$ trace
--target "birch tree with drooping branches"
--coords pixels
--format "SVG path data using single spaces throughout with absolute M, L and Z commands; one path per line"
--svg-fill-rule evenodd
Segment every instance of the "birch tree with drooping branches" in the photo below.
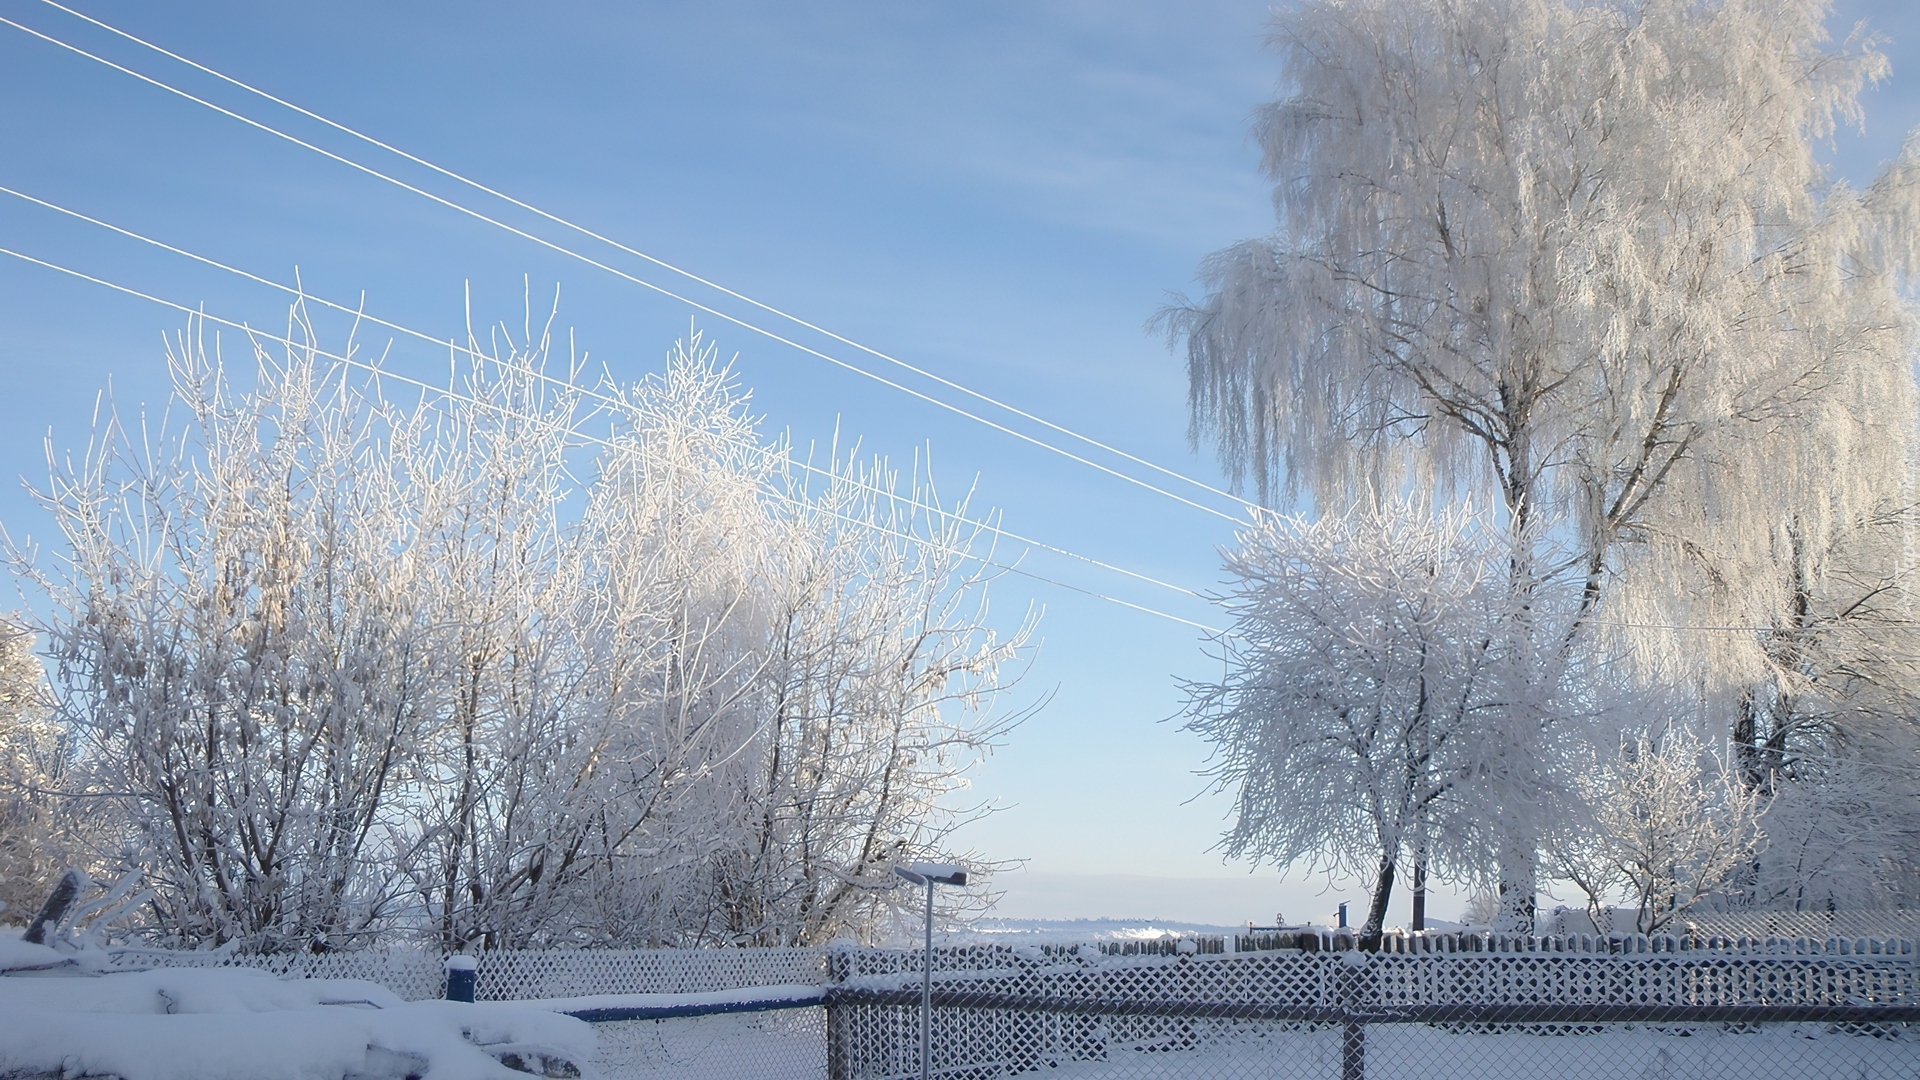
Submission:
M 1860 116 L 1859 91 L 1887 70 L 1868 38 L 1829 43 L 1824 0 L 1641 0 L 1625 5 L 1562 0 L 1327 0 L 1294 4 L 1276 15 L 1273 42 L 1284 62 L 1283 94 L 1255 122 L 1279 218 L 1276 233 L 1219 251 L 1201 266 L 1207 296 L 1168 307 L 1158 318 L 1187 359 L 1192 437 L 1212 439 L 1229 476 L 1273 500 L 1305 491 L 1319 506 L 1348 506 L 1366 491 L 1429 487 L 1499 508 L 1512 541 L 1513 610 L 1526 612 L 1529 591 L 1570 581 L 1582 598 L 1572 631 L 1534 637 L 1541 663 L 1603 637 L 1650 669 L 1676 655 L 1716 686 L 1766 681 L 1781 668 L 1765 634 L 1792 610 L 1777 539 L 1790 531 L 1805 563 L 1899 496 L 1913 441 L 1912 319 L 1898 286 L 1913 264 L 1920 191 L 1913 148 L 1864 191 L 1833 181 L 1815 154 L 1819 141 Z M 1555 823 L 1516 818 L 1501 857 L 1506 928 L 1531 926 L 1538 844 Z M 1516 760 L 1550 772 L 1551 741 L 1525 746 L 1538 725 L 1515 723 Z M 1753 626 L 1753 632 L 1689 634 L 1680 650 L 1664 626 Z

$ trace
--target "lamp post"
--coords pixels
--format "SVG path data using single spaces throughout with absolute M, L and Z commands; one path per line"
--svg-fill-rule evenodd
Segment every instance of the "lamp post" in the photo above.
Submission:
M 925 931 L 923 958 L 923 984 L 920 1035 L 920 1080 L 930 1080 L 931 951 L 934 884 L 964 886 L 967 881 L 966 870 L 954 864 L 915 863 L 905 867 L 895 867 L 896 875 L 915 885 L 924 885 L 926 892 Z

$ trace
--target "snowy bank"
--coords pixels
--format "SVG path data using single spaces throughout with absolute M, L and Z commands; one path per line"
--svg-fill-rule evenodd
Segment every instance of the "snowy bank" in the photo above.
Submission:
M 83 966 L 79 958 L 58 951 L 47 945 L 26 942 L 15 929 L 0 930 L 0 976 L 17 973 L 50 971 L 60 969 L 82 970 Z M 83 965 L 89 969 L 95 965 Z
M 177 969 L 87 975 L 70 967 L 37 974 L 16 969 L 0 981 L 0 1076 L 110 1076 L 131 1080 L 387 1080 L 417 1075 L 427 1080 L 511 1080 L 529 1075 L 587 1076 L 597 1043 L 590 1025 L 571 1016 L 517 1004 L 405 1001 L 378 984 L 356 980 L 284 980 L 252 971 Z M 9 965 L 31 957 L 16 940 L 6 946 Z

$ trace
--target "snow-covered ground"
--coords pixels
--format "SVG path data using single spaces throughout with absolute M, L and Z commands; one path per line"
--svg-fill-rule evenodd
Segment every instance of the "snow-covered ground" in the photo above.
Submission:
M 107 972 L 98 953 L 58 951 L 0 936 L 0 1079 L 13 1080 L 107 1075 L 132 1080 L 428 1080 L 516 1080 L 532 1074 L 620 1080 L 826 1080 L 825 1010 L 815 1006 L 746 1013 L 588 1023 L 563 1014 L 588 1009 L 671 1009 L 818 996 L 819 987 L 796 985 L 678 994 L 626 994 L 505 1003 L 407 1002 L 377 984 L 353 979 L 282 979 L 248 969 L 171 969 Z M 1839 1033 L 1809 1023 L 1745 1031 L 1614 1026 L 1582 1033 L 1467 1033 L 1420 1025 L 1374 1025 L 1365 1030 L 1364 1075 L 1372 1080 L 1672 1078 L 1678 1080 L 1920 1079 L 1920 1039 Z M 1059 1078 L 1204 1078 L 1210 1080 L 1335 1078 L 1343 1074 L 1342 1033 L 1336 1030 L 1303 1031 L 1281 1024 L 1054 1018 L 1012 1041 L 1030 1047 L 1036 1034 L 1054 1057 L 1021 1063 Z M 1206 930 L 1189 924 L 1147 926 L 1112 920 L 1032 929 L 1077 940 Z M 994 1034 L 983 1029 L 965 1037 L 968 1075 L 996 1076 Z M 879 1054 L 885 1076 L 909 1075 L 912 1040 L 874 1030 L 868 1036 L 892 1040 Z M 894 973 L 853 980 L 859 986 L 909 986 L 911 977 Z M 1159 957 L 1098 957 L 1098 963 L 1123 967 L 1158 966 Z
M 609 1080 L 824 1080 L 826 1073 L 826 1041 L 824 1009 L 808 1009 L 595 1024 L 601 1047 L 593 1064 Z
M 824 1080 L 826 1065 L 824 1012 L 818 1006 L 762 1012 L 590 1024 L 562 1013 L 590 1009 L 677 1008 L 819 997 L 818 986 L 791 985 L 684 994 L 627 994 L 506 1003 L 408 1002 L 373 982 L 349 979 L 283 979 L 248 969 L 169 968 L 145 971 L 110 971 L 104 955 L 26 944 L 16 930 L 0 933 L 0 1076 L 10 1080 L 108 1075 L 126 1080 L 395 1080 L 415 1074 L 429 1080 L 500 1080 L 546 1074 L 610 1080 Z
M 357 980 L 279 979 L 265 973 L 236 969 L 182 969 L 106 972 L 86 954 L 69 955 L 8 936 L 0 939 L 0 1078 L 110 1076 L 130 1080 L 395 1080 L 415 1074 L 429 1080 L 524 1080 L 526 1067 L 545 1073 L 550 1062 L 587 1064 L 595 1057 L 597 1042 L 590 1024 L 558 1013 L 514 1004 L 403 1000 L 378 984 Z
M 1623 1080 L 1907 1080 L 1920 1075 L 1920 1042 L 1786 1030 L 1742 1034 L 1697 1030 L 1685 1034 L 1625 1029 L 1580 1035 L 1454 1034 L 1424 1026 L 1368 1028 L 1363 1069 L 1366 1080 Z M 1044 1073 L 1061 1080 L 1328 1080 L 1342 1076 L 1343 1056 L 1339 1031 L 1280 1034 L 1189 1050 L 1109 1048 L 1104 1060 L 1059 1061 Z

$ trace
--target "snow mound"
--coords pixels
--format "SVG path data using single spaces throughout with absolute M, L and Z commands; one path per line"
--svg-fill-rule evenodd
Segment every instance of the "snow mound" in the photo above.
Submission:
M 588 1077 L 597 1042 L 590 1024 L 548 1011 L 503 1003 L 407 1002 L 378 984 L 356 980 L 284 980 L 253 971 L 173 969 L 73 977 L 0 977 L 0 1076 L 110 1076 L 128 1080 L 394 1080 L 415 1075 L 427 1080 L 525 1080 L 526 1075 Z
M 17 933 L 0 933 L 0 975 L 31 971 L 42 971 L 60 968 L 74 968 L 79 966 L 72 957 L 62 954 L 49 946 L 28 943 Z

